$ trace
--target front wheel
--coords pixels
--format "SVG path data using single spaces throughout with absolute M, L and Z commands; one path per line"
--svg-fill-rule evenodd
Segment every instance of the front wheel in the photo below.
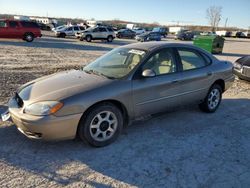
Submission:
M 98 147 L 102 147 L 110 144 L 111 143 L 115 141 L 121 132 L 123 125 L 123 117 L 121 111 L 117 107 L 110 103 L 104 103 L 94 107 L 81 119 L 78 130 L 78 134 L 81 139 L 86 141 L 93 146 Z
M 212 113 L 216 111 L 219 106 L 221 102 L 222 96 L 222 89 L 220 85 L 216 84 L 214 84 L 210 89 L 206 97 L 203 102 L 199 105 L 200 109 L 205 112 Z
M 86 41 L 89 42 L 93 41 L 92 40 L 92 37 L 89 35 L 86 36 Z

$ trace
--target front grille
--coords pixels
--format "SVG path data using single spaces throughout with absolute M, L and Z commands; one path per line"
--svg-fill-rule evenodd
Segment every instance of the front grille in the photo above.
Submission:
M 243 66 L 242 70 L 242 74 L 246 76 L 250 77 L 250 67 L 244 66 Z
M 16 102 L 19 108 L 22 108 L 24 104 L 23 100 L 22 99 L 18 94 L 19 93 L 15 93 L 14 99 Z

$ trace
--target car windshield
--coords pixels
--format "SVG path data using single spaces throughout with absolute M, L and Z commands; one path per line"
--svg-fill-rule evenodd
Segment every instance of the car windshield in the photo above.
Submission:
M 146 52 L 142 50 L 135 49 L 129 48 L 118 48 L 113 50 L 105 55 L 99 58 L 82 69 L 84 71 L 90 74 L 95 74 L 104 76 L 111 79 L 118 79 L 124 77 L 130 73 L 135 67 L 135 66 L 139 64 L 142 58 L 145 56 Z

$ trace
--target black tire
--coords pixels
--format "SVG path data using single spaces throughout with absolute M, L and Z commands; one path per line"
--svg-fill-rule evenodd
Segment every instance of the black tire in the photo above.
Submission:
M 32 42 L 34 39 L 34 35 L 31 33 L 26 33 L 24 36 L 24 40 L 28 42 Z
M 86 37 L 86 41 L 89 42 L 93 41 L 92 40 L 92 36 L 91 35 L 87 35 Z
M 66 36 L 66 34 L 64 33 L 60 33 L 60 37 L 63 38 L 67 37 Z
M 112 42 L 113 40 L 113 35 L 112 37 L 111 35 L 107 37 L 107 42 Z
M 222 89 L 220 85 L 216 84 L 214 84 L 210 89 L 205 99 L 204 100 L 201 104 L 199 104 L 200 109 L 205 112 L 210 113 L 211 113 L 215 112 L 218 108 L 221 102 L 222 96 Z M 218 98 L 218 102 L 214 101 L 217 100 L 217 97 L 213 96 L 212 96 L 212 92 L 214 91 L 218 91 L 219 92 L 218 95 L 219 98 Z M 214 107 L 210 107 L 212 106 L 214 106 L 210 103 L 213 102 L 216 104 Z M 212 99 L 210 98 L 212 97 Z
M 85 141 L 91 145 L 97 147 L 102 147 L 110 144 L 115 141 L 120 134 L 122 130 L 124 122 L 123 120 L 123 116 L 119 108 L 118 108 L 114 105 L 111 103 L 103 103 L 98 105 L 97 105 L 90 109 L 81 119 L 78 127 L 78 131 L 77 133 L 81 140 Z M 105 112 L 111 112 L 110 116 L 107 118 L 110 120 L 111 115 L 116 118 L 112 119 L 118 121 L 114 121 L 113 126 L 115 126 L 114 131 L 112 134 L 110 131 L 110 138 L 107 138 L 107 140 L 97 140 L 102 139 L 103 135 L 108 135 L 109 131 L 108 129 L 113 125 L 109 123 L 108 122 L 108 121 L 103 119 L 101 123 L 99 122 L 99 118 L 95 117 L 99 114 L 102 115 L 102 112 L 105 116 Z M 97 128 L 92 128 L 94 120 L 98 122 L 96 125 L 99 124 Z M 97 131 L 101 132 L 98 135 Z M 97 135 L 95 139 L 95 134 Z M 98 137 L 101 135 L 101 137 L 99 138 Z M 106 124 L 108 123 L 109 125 Z

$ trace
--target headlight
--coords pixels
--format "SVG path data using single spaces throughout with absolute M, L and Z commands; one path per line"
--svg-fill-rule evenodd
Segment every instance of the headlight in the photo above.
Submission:
M 239 69 L 243 68 L 242 67 L 242 65 L 238 63 L 234 62 L 233 64 L 234 68 Z
M 24 113 L 26 113 L 32 115 L 43 116 L 53 114 L 55 113 L 63 107 L 63 103 L 55 101 L 42 101 L 44 102 L 39 102 L 31 104 L 26 107 L 25 106 Z

